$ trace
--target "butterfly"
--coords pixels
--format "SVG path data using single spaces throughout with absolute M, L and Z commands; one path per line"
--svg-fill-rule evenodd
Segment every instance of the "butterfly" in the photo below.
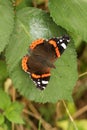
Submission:
M 48 84 L 50 79 L 51 73 L 51 69 L 54 68 L 55 68 L 54 62 L 60 57 L 62 53 L 66 50 L 67 46 L 67 45 L 70 41 L 70 40 L 69 36 L 65 35 L 64 36 L 51 38 L 49 39 L 42 39 L 44 38 L 38 39 L 36 40 L 31 43 L 29 47 L 29 54 L 25 55 L 22 59 L 22 69 L 29 74 L 31 78 L 38 89 L 39 88 L 40 90 L 44 90 Z

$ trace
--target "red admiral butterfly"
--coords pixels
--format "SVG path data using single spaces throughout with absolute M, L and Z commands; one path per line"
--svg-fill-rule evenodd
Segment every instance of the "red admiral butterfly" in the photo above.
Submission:
M 39 88 L 41 90 L 45 89 L 50 79 L 50 74 L 51 76 L 50 72 L 52 68 L 56 68 L 55 67 L 53 63 L 57 60 L 55 59 L 59 58 L 66 48 L 68 43 L 69 43 L 70 40 L 68 36 L 61 36 L 63 37 L 59 37 L 48 39 L 49 40 L 41 39 L 35 40 L 29 47 L 29 54 L 25 55 L 22 59 L 22 68 L 25 72 L 30 73 L 28 74 L 32 77 L 31 78 L 35 84 L 37 88 Z

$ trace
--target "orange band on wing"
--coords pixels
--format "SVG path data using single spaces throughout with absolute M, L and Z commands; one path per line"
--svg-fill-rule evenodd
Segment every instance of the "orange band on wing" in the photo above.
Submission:
M 60 53 L 57 46 L 56 42 L 53 40 L 49 40 L 49 43 L 54 46 L 56 53 L 57 57 L 60 57 Z
M 57 57 L 60 57 L 60 53 L 57 46 L 55 49 Z
M 47 77 L 51 75 L 52 74 L 48 73 L 46 74 L 42 74 L 41 76 L 42 78 Z
M 57 46 L 55 41 L 53 40 L 51 40 L 48 42 L 56 48 Z
M 31 75 L 32 77 L 37 79 L 38 78 L 43 78 L 47 77 L 51 75 L 50 73 L 39 75 L 37 75 L 33 73 Z
M 30 75 L 34 78 L 37 78 L 35 79 L 42 77 L 39 75 L 37 75 L 33 73 Z
M 44 39 L 39 39 L 37 40 L 36 40 L 33 42 L 32 43 L 30 46 L 30 50 L 31 48 L 32 50 L 38 45 L 43 43 Z
M 29 57 L 28 56 L 24 56 L 22 59 L 22 68 L 26 73 L 28 70 L 27 62 Z

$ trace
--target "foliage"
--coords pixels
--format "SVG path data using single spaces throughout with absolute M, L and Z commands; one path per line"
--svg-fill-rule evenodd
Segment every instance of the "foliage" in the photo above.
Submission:
M 3 83 L 6 78 L 8 75 L 6 66 L 6 62 L 2 60 L 0 60 L 0 86 L 3 86 Z
M 80 37 L 81 40 L 82 38 L 82 40 L 87 42 L 87 28 L 86 30 L 87 24 L 87 16 L 86 18 L 87 13 L 86 15 L 87 9 L 87 1 L 77 0 L 79 1 L 73 0 L 50 0 L 49 3 L 49 7 L 51 15 L 54 21 L 55 21 L 57 25 L 60 25 L 69 31 L 71 34 L 72 35 L 75 37 Z M 58 11 L 55 11 L 56 10 Z
M 59 126 L 64 130 L 68 130 L 66 129 L 73 130 L 74 130 L 73 125 L 68 122 L 70 121 L 65 120 L 67 121 L 58 122 L 58 126 Z M 87 124 L 87 120 L 80 120 L 82 121 L 79 120 L 77 121 L 75 121 L 77 126 L 77 129 L 80 130 L 86 130 L 87 129 L 86 124 Z
M 7 47 L 6 48 L 5 55 L 6 57 L 7 69 L 12 80 L 14 84 L 15 88 L 17 88 L 21 94 L 27 97 L 28 99 L 33 100 L 39 102 L 55 102 L 61 99 L 64 99 L 71 100 L 71 95 L 73 87 L 74 86 L 77 79 L 77 74 L 76 55 L 75 50 L 72 38 L 70 44 L 65 52 L 61 57 L 55 64 L 56 64 L 56 69 L 54 70 L 52 70 L 52 76 L 51 78 L 48 86 L 47 89 L 42 92 L 40 90 L 36 89 L 35 85 L 32 82 L 29 76 L 22 71 L 21 64 L 21 60 L 24 55 L 26 55 L 29 44 L 34 40 L 41 37 L 46 38 L 63 35 L 67 33 L 64 29 L 55 24 L 49 14 L 39 9 L 37 9 L 33 7 L 24 7 L 26 8 L 18 9 L 17 8 L 16 15 L 12 15 L 12 18 L 15 17 L 14 21 L 11 20 L 12 23 L 10 24 L 11 28 L 13 27 L 12 25 L 14 24 L 14 29 L 12 34 L 12 30 L 8 29 L 12 35 L 8 37 L 9 43 Z M 10 8 L 12 8 L 11 4 L 10 3 Z M 70 57 L 70 60 L 68 60 L 68 57 Z M 5 37 L 2 38 L 5 39 Z M 72 80 L 69 79 L 73 78 L 72 79 Z M 4 44 L 3 47 L 4 49 Z M 25 83 L 26 81 L 26 85 Z M 55 81 L 55 85 L 54 83 Z M 28 88 L 28 92 L 27 90 Z
M 28 99 L 36 102 L 43 103 L 52 102 L 50 103 L 55 103 L 58 101 L 63 99 L 71 101 L 72 99 L 72 92 L 78 78 L 77 65 L 77 56 L 76 51 L 77 47 L 81 47 L 80 46 L 83 41 L 87 42 L 87 28 L 86 30 L 87 24 L 87 16 L 86 18 L 87 10 L 87 2 L 84 0 L 85 1 L 80 0 L 76 1 L 77 0 L 49 0 L 48 2 L 48 7 L 46 2 L 45 11 L 41 10 L 43 9 L 36 8 L 38 5 L 42 7 L 44 0 L 2 0 L 4 1 L 0 1 L 0 100 L 0 114 L 0 129 L 4 129 L 7 130 L 7 125 L 5 125 L 5 121 L 23 124 L 23 120 L 20 115 L 24 106 L 20 105 L 17 101 L 13 102 L 12 103 L 10 98 L 7 94 L 2 91 L 2 89 L 4 86 L 4 82 L 8 76 L 12 79 L 12 82 L 14 86 L 19 92 L 22 95 Z M 25 73 L 22 69 L 21 65 L 21 61 L 22 57 L 28 53 L 28 48 L 32 41 L 37 39 L 39 38 L 43 38 L 47 39 L 53 37 L 57 37 L 65 34 L 68 34 L 70 37 L 70 42 L 66 50 L 61 57 L 57 60 L 55 64 L 56 68 L 51 71 L 51 78 L 47 87 L 44 91 L 41 91 L 37 89 L 36 88 L 29 76 L 29 75 Z M 47 113 L 45 109 L 40 109 L 42 114 L 43 113 Z M 80 128 L 80 123 L 76 122 L 77 125 L 80 130 L 82 126 L 82 124 Z M 39 120 L 39 130 L 41 126 L 41 123 Z M 47 120 L 49 119 L 49 112 L 46 116 L 48 117 Z M 68 121 L 66 121 L 66 124 L 64 121 L 64 126 L 66 125 Z M 61 124 L 58 123 L 61 128 Z
M 0 125 L 3 126 L 3 123 L 4 125 L 6 119 L 8 119 L 8 121 L 16 123 L 24 123 L 23 120 L 20 115 L 22 111 L 23 107 L 23 105 L 18 103 L 19 102 L 11 102 L 11 100 L 9 96 L 4 92 L 1 90 L 0 91 Z
M 5 46 L 9 43 L 9 39 L 11 34 L 13 30 L 14 24 L 14 14 L 12 4 L 9 0 L 4 0 L 0 2 L 0 52 L 4 50 Z
M 28 7 L 17 12 L 15 29 L 13 34 L 10 40 L 10 42 L 6 50 L 6 54 L 7 64 L 9 64 L 8 69 L 8 70 L 13 81 L 15 87 L 19 90 L 21 94 L 32 100 L 34 100 L 40 102 L 56 102 L 56 101 L 64 98 L 70 100 L 71 93 L 74 85 L 77 79 L 76 66 L 76 54 L 74 48 L 73 42 L 71 40 L 71 42 L 63 56 L 56 62 L 56 69 L 52 71 L 52 76 L 50 81 L 49 84 L 46 89 L 42 92 L 36 88 L 32 81 L 29 77 L 29 75 L 24 73 L 21 68 L 21 60 L 23 56 L 27 53 L 27 49 L 32 40 L 42 37 L 45 38 L 53 37 L 51 36 L 57 36 L 61 35 L 61 33 L 65 34 L 65 31 L 56 25 L 52 20 L 48 14 L 38 9 L 30 8 Z M 68 62 L 68 56 L 70 56 L 70 60 Z M 73 80 L 69 80 L 72 78 L 73 76 Z M 14 47 L 13 48 L 13 49 L 10 48 Z M 73 68 L 71 67 L 72 65 L 73 67 Z M 13 65 L 11 64 L 14 63 Z M 55 80 L 55 85 L 54 83 Z M 26 85 L 25 83 L 26 81 Z M 28 92 L 27 90 L 28 88 Z
M 3 122 L 1 124 L 5 121 L 4 120 L 3 118 L 6 118 L 10 121 L 13 122 L 19 123 L 23 123 L 23 119 L 22 121 L 21 116 L 19 116 L 22 111 L 23 107 L 23 106 L 16 102 L 12 103 L 11 102 L 11 101 L 8 95 L 1 90 L 0 91 L 0 99 L 3 99 L 1 100 L 0 101 L 0 110 L 2 110 L 2 114 L 0 116 L 1 120 L 0 121 L 2 121 L 2 118 L 3 120 Z

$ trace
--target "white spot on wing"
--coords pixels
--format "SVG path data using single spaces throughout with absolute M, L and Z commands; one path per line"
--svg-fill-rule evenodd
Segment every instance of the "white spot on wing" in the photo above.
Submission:
M 44 86 L 41 88 L 45 89 L 47 87 Z
M 67 40 L 67 42 L 70 42 L 70 40 Z
M 37 80 L 40 81 L 40 79 Z
M 59 44 L 59 41 L 56 42 Z
M 48 81 L 42 80 L 42 84 L 48 84 Z
M 38 80 L 37 84 L 40 85 L 41 84 Z
M 66 49 L 66 45 L 67 44 L 63 43 L 60 45 L 65 49 Z
M 61 39 L 58 41 L 62 42 L 64 40 Z

